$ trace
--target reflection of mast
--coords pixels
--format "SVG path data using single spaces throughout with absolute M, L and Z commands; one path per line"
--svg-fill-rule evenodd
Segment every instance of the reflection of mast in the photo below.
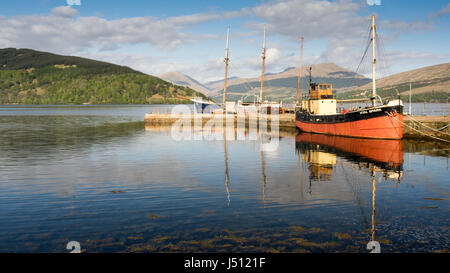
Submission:
M 266 179 L 265 168 L 264 155 L 262 149 L 261 152 L 261 162 L 262 168 L 263 184 L 263 202 L 265 202 L 265 195 Z
M 226 136 L 225 129 L 223 133 L 224 141 L 224 147 L 225 165 L 225 177 L 226 187 L 228 203 L 228 206 L 230 206 L 230 199 L 229 182 L 229 174 L 228 163 L 228 159 L 226 145 Z
M 301 162 L 301 159 L 300 150 L 298 150 L 298 160 L 299 172 L 300 188 L 300 193 L 301 201 L 305 200 L 304 199 L 303 190 L 303 170 Z
M 226 64 L 225 68 L 224 87 L 224 89 L 222 105 L 222 109 L 225 110 L 226 97 L 227 79 L 228 68 L 229 60 L 229 40 L 230 26 L 228 26 L 227 31 L 226 47 L 226 51 L 225 64 Z
M 264 70 L 266 55 L 266 25 L 264 25 L 264 36 L 263 45 L 262 62 L 262 69 L 261 80 L 260 97 L 260 103 L 262 102 L 263 90 L 264 74 Z
M 373 169 L 372 174 L 372 222 L 371 237 L 371 241 L 375 241 L 375 212 L 376 214 L 375 207 L 375 193 L 376 189 L 375 176 L 375 172 Z
M 311 196 L 312 192 L 312 185 L 311 176 L 309 176 L 309 193 Z

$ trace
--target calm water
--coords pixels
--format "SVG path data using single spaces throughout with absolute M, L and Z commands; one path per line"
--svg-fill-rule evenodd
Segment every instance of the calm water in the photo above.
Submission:
M 85 252 L 367 252 L 367 243 L 372 240 L 380 242 L 382 252 L 428 252 L 449 250 L 449 194 L 450 184 L 448 164 L 450 146 L 400 141 L 367 141 L 283 132 L 280 136 L 278 150 L 261 153 L 260 146 L 267 136 L 252 140 L 173 140 L 169 129 L 146 127 L 142 121 L 146 112 L 170 111 L 167 106 L 94 106 L 34 107 L 0 106 L 0 252 L 68 252 L 65 245 L 70 241 L 78 241 Z

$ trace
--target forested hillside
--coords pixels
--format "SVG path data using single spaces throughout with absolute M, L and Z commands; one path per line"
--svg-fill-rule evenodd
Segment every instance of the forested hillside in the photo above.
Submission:
M 160 103 L 188 103 L 190 98 L 197 97 L 207 98 L 206 96 L 189 88 L 172 84 L 159 78 L 136 71 L 130 68 L 83 58 L 58 55 L 26 49 L 19 49 L 9 48 L 0 50 L 0 104 L 14 103 L 33 104 L 133 104 Z

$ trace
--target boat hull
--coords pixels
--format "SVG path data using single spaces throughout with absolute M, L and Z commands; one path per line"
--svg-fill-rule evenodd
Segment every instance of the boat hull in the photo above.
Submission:
M 403 105 L 396 106 L 382 106 L 370 109 L 363 109 L 358 111 L 342 114 L 322 116 L 318 115 L 311 115 L 307 113 L 299 111 L 296 114 L 296 125 L 301 131 L 306 132 L 323 134 L 363 138 L 384 139 L 403 139 Z

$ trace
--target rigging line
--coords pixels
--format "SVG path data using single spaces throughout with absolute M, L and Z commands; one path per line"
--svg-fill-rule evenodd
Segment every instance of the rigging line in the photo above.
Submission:
M 380 40 L 380 44 L 383 55 L 384 56 L 386 56 L 386 51 L 387 53 L 385 46 L 382 34 L 379 39 Z M 385 63 L 387 70 L 388 74 L 391 74 L 392 71 L 388 68 L 390 67 L 389 64 L 389 60 L 388 58 L 384 58 L 383 61 Z
M 356 70 L 355 69 L 355 73 L 359 73 L 364 75 L 364 74 L 369 72 L 369 68 L 368 70 L 369 64 L 369 60 L 370 59 L 366 58 L 368 50 L 369 49 L 371 44 L 372 44 L 372 26 L 371 24 L 368 28 L 368 37 L 366 41 L 367 46 L 362 57 L 360 62 Z M 355 89 L 358 90 L 358 89 L 365 92 L 367 92 L 358 88 L 362 86 L 360 86 Z M 355 86 L 356 84 L 356 80 L 354 80 L 355 82 Z
M 246 90 L 246 94 L 250 95 L 250 94 L 253 89 L 251 85 L 250 85 L 248 81 L 250 80 L 246 79 L 245 79 L 243 83 L 244 88 L 243 88 L 245 92 Z
M 343 165 L 343 159 L 341 159 L 340 164 L 340 166 L 344 175 L 345 179 L 345 180 L 350 187 L 352 191 L 357 203 L 360 210 L 361 215 L 363 223 L 365 224 L 367 230 L 369 228 L 369 224 L 364 210 L 364 201 L 362 200 L 360 195 L 361 191 L 361 186 L 358 179 L 355 179 L 354 175 L 352 180 L 357 182 L 355 184 L 351 182 L 350 181 L 349 176 Z
M 356 70 L 355 69 L 355 73 L 357 73 L 359 68 L 365 57 L 367 53 L 369 47 L 371 43 L 371 33 L 372 29 L 370 25 L 369 32 L 369 33 L 368 37 L 366 41 L 367 45 L 362 58 Z
M 376 43 L 376 47 L 378 54 L 379 58 L 377 58 L 377 61 L 381 60 L 379 66 L 381 67 L 380 71 L 381 69 L 383 71 L 382 76 L 384 76 L 385 76 L 387 71 L 386 66 L 384 53 L 381 48 L 381 39 L 378 33 L 376 33 L 375 36 Z M 384 75 L 383 74 L 384 72 Z
M 376 42 L 377 50 L 378 50 L 381 61 L 381 66 L 384 73 L 384 76 L 390 75 L 390 71 L 391 72 L 389 69 L 385 52 L 386 52 L 384 45 L 384 43 L 381 35 L 377 32 L 376 33 Z
M 371 44 L 371 41 L 369 44 L 368 43 L 362 58 L 356 70 L 356 74 L 357 73 L 361 64 L 364 60 L 369 48 Z
M 389 117 L 396 119 L 397 121 L 401 123 L 405 126 L 419 133 L 432 138 L 445 142 L 450 143 L 450 141 L 444 139 L 431 135 L 427 134 L 416 129 L 411 126 L 410 126 L 396 118 L 396 117 L 388 113 Z
M 243 88 L 242 88 L 244 92 L 243 95 L 245 94 L 250 95 L 252 94 L 250 94 L 253 88 L 251 86 L 248 82 L 249 79 L 245 79 L 243 82 L 243 83 L 238 84 L 243 86 Z M 233 68 L 234 66 L 232 62 L 230 60 L 230 68 Z M 230 87 L 232 86 L 231 84 Z
M 450 126 L 450 123 L 445 126 L 441 128 L 435 129 L 428 126 L 415 119 L 411 116 L 408 116 L 409 118 L 421 126 L 425 128 L 427 128 L 433 131 L 435 131 L 443 134 L 450 135 L 449 133 L 443 132 L 441 131 L 444 129 Z
M 256 91 L 258 90 L 254 90 L 257 86 L 258 85 L 254 86 L 253 87 L 251 83 L 256 83 L 256 81 L 255 80 L 251 81 L 251 82 L 249 81 L 253 79 L 251 78 L 245 78 L 243 82 L 245 93 L 245 94 L 250 95 L 251 95 L 255 96 L 257 92 Z
M 251 94 L 249 95 L 257 96 L 258 91 L 257 89 L 258 85 L 257 87 L 257 82 L 255 81 L 249 82 L 249 80 L 247 80 L 244 82 L 248 89 L 247 93 Z M 251 85 L 251 83 L 256 83 L 256 85 L 254 86 Z
M 250 85 L 251 81 L 249 84 L 250 79 L 246 78 L 243 83 L 243 84 L 245 88 L 246 93 L 250 95 L 251 92 L 253 91 L 254 87 L 252 87 L 251 83 Z
M 375 43 L 377 55 L 376 62 L 377 60 L 378 70 L 379 71 L 383 69 L 382 62 L 380 60 L 385 58 L 382 58 L 382 53 L 380 49 L 380 43 L 379 34 L 377 33 L 375 33 Z
M 264 88 L 265 91 L 270 91 L 271 88 L 274 89 L 278 88 L 276 87 L 278 86 L 273 85 L 270 83 L 271 79 L 266 79 L 271 75 L 267 75 L 267 77 L 265 77 L 264 82 L 264 86 L 268 88 Z M 266 96 L 267 98 L 267 95 Z

